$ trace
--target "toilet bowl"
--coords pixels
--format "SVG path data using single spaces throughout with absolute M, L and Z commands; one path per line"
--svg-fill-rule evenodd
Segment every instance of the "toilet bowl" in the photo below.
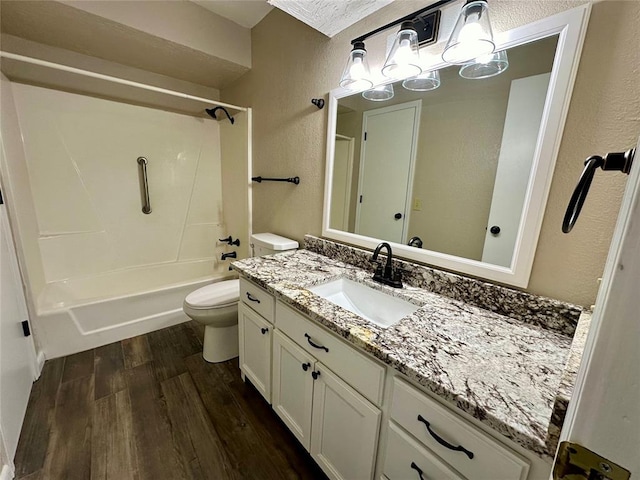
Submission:
M 198 323 L 205 325 L 205 332 L 203 346 L 203 356 L 206 361 L 214 363 L 225 361 L 238 356 L 239 347 L 238 334 L 239 279 L 232 279 L 210 284 L 191 293 L 184 299 L 183 310 L 185 314 Z
M 195 321 L 205 325 L 205 332 L 203 350 L 203 356 L 206 361 L 214 363 L 226 361 L 239 355 L 238 321 L 239 279 L 222 281 L 205 286 L 187 295 L 183 304 L 183 310 L 185 314 Z M 299 242 L 270 233 L 259 233 L 251 236 L 251 246 L 253 250 L 254 256 L 260 256 L 281 253 L 287 250 L 296 250 Z

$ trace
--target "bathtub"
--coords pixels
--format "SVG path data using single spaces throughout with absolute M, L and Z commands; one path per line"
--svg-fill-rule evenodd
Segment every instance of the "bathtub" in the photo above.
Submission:
M 47 359 L 68 355 L 180 323 L 190 319 L 182 312 L 182 303 L 187 294 L 204 285 L 234 277 L 225 265 L 214 272 L 212 262 L 199 261 L 128 269 L 106 274 L 49 283 L 38 296 L 35 321 L 33 325 L 40 348 Z

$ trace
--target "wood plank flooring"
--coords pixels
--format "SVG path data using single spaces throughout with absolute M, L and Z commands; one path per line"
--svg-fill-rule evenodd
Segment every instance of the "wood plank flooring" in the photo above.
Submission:
M 323 473 L 255 389 L 241 380 L 237 359 L 218 364 L 209 364 L 201 358 L 203 327 L 190 322 L 66 357 L 46 362 L 40 379 L 33 386 L 15 460 L 17 479 L 40 480 L 129 479 L 133 480 L 182 479 L 222 480 L 231 479 L 327 479 Z

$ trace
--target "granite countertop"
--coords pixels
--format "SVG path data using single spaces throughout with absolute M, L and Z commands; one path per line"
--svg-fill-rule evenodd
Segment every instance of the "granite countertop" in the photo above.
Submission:
M 353 344 L 359 347 L 508 438 L 545 458 L 553 457 L 584 342 L 584 335 L 575 335 L 580 341 L 572 342 L 572 336 L 557 330 L 516 319 L 412 286 L 396 289 L 373 282 L 369 271 L 307 250 L 300 250 L 276 255 L 235 261 L 231 267 L 271 293 L 278 299 L 292 306 Z M 310 292 L 307 288 L 344 276 L 420 306 L 417 311 L 389 328 L 382 328 Z M 582 315 L 576 331 L 583 332 L 587 328 L 588 316 Z

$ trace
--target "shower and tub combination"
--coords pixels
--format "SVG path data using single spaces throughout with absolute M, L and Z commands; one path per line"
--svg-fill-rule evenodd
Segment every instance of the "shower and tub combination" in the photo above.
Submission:
M 250 240 L 250 109 L 24 57 L 3 55 L 3 67 L 10 66 L 10 80 L 2 75 L 2 136 L 4 153 L 1 172 L 6 201 L 10 215 L 33 328 L 39 350 L 47 359 L 70 354 L 189 320 L 182 310 L 184 298 L 198 288 L 235 277 L 228 267 L 233 258 L 221 259 L 233 251 L 238 259 L 248 257 Z M 91 77 L 90 92 L 69 93 L 59 79 L 69 77 L 76 86 L 80 77 Z M 40 70 L 39 85 L 49 85 L 49 71 L 52 89 L 31 85 L 21 77 L 21 64 L 26 72 L 35 64 Z M 239 240 L 239 245 L 223 241 L 229 234 Z M 144 94 L 143 106 L 130 99 Z

